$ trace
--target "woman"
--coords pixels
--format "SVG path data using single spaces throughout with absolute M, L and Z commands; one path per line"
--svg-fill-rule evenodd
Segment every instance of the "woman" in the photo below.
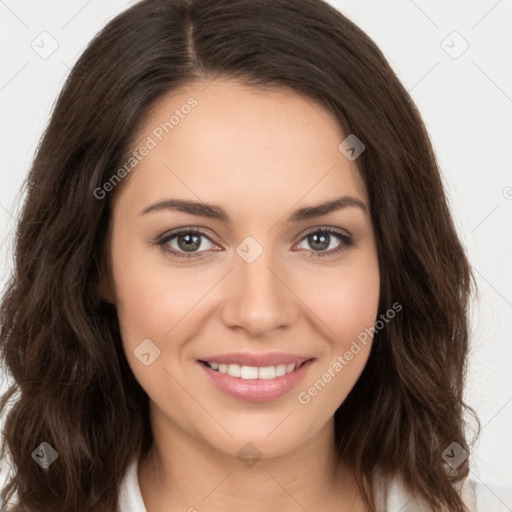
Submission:
M 151 512 L 183 510 L 330 510 L 335 511 L 482 510 L 481 489 L 468 479 L 470 443 L 465 437 L 467 408 L 462 399 L 468 343 L 467 309 L 473 277 L 450 215 L 433 151 L 418 111 L 377 47 L 362 31 L 328 4 L 314 0 L 143 0 L 112 20 L 91 43 L 72 70 L 56 105 L 29 175 L 27 196 L 17 234 L 15 271 L 2 303 L 1 355 L 15 382 L 2 399 L 2 410 L 18 389 L 20 394 L 6 418 L 4 450 L 8 448 L 15 471 L 3 493 L 4 504 L 16 493 L 13 511 L 110 511 Z

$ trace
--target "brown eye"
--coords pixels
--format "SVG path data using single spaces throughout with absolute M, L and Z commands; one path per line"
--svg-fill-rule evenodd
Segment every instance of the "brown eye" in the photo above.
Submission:
M 188 252 L 197 250 L 201 245 L 202 241 L 201 240 L 201 235 L 193 234 L 180 234 L 176 236 L 177 244 L 181 250 Z
M 302 240 L 306 242 L 313 251 L 311 255 L 313 257 L 320 257 L 332 255 L 340 252 L 346 250 L 354 244 L 351 236 L 345 234 L 337 229 L 331 228 L 323 228 L 306 234 Z
M 174 256 L 187 258 L 201 256 L 199 254 L 215 245 L 205 234 L 200 231 L 194 230 L 181 230 L 181 231 L 169 233 L 158 240 L 158 245 L 162 247 L 162 249 Z M 204 240 L 207 240 L 206 247 L 205 246 Z M 208 248 L 208 243 L 212 245 Z M 204 250 L 199 250 L 201 248 Z

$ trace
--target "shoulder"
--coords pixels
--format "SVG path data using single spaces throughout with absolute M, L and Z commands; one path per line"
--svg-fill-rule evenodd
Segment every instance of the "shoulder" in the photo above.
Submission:
M 492 511 L 493 512 L 512 512 L 512 488 L 503 488 L 490 485 L 483 482 L 478 482 L 469 478 L 463 483 L 461 496 L 471 511 L 480 512 Z
M 142 497 L 138 480 L 138 461 L 136 456 L 132 461 L 127 469 L 120 488 L 119 497 L 119 505 L 118 512 L 146 512 L 146 510 Z
M 137 458 L 133 458 L 124 475 L 119 491 L 119 505 L 116 512 L 146 512 L 139 485 L 138 478 L 138 465 Z M 8 474 L 12 469 L 5 459 L 0 459 L 0 490 L 4 488 L 7 481 Z M 12 512 L 17 504 L 16 493 L 9 501 L 0 512 Z
M 373 489 L 376 512 L 432 512 L 431 508 L 420 498 L 414 495 L 404 484 L 401 478 L 395 477 L 386 482 L 377 474 L 373 481 Z M 493 486 L 467 478 L 460 487 L 460 495 L 469 512 L 512 512 L 512 490 Z

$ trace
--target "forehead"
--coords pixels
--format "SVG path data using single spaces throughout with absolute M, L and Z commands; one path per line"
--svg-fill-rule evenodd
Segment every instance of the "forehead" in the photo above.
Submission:
M 367 200 L 366 191 L 355 162 L 348 160 L 338 149 L 339 143 L 346 137 L 332 113 L 319 104 L 288 89 L 257 89 L 225 79 L 208 82 L 198 82 L 164 96 L 155 104 L 142 123 L 132 148 L 136 151 L 145 145 L 150 148 L 138 161 L 123 193 L 135 208 L 168 195 L 228 204 L 240 207 L 250 201 L 253 207 L 292 206 L 303 198 L 305 202 L 324 201 L 342 194 L 350 194 Z

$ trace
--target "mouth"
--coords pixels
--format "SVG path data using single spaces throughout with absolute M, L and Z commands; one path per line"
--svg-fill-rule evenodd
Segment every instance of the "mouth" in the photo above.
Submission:
M 261 356 L 244 354 L 231 354 L 223 356 L 212 357 L 207 360 L 197 360 L 198 364 L 203 373 L 216 388 L 232 398 L 253 402 L 265 402 L 278 399 L 293 390 L 305 376 L 309 368 L 316 358 L 296 356 L 285 354 L 274 354 Z
M 267 366 L 254 366 L 242 365 L 234 363 L 230 364 L 205 361 L 199 361 L 214 371 L 231 376 L 231 377 L 249 380 L 268 380 L 283 376 L 291 373 L 312 359 L 308 359 L 299 363 L 282 364 Z

